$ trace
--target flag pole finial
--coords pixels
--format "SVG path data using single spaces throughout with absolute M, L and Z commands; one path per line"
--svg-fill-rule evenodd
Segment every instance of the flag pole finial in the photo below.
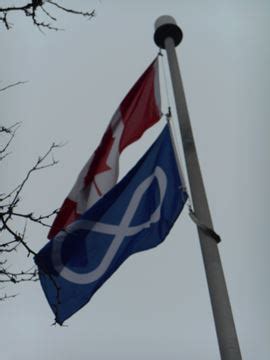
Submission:
M 178 25 L 176 23 L 175 19 L 172 17 L 167 15 L 163 15 L 158 18 L 155 23 L 155 27 L 154 40 L 157 46 L 161 47 L 159 48 L 165 49 L 165 39 L 169 37 L 173 39 L 174 41 L 175 46 L 176 46 L 182 41 L 183 35 L 182 31 Z

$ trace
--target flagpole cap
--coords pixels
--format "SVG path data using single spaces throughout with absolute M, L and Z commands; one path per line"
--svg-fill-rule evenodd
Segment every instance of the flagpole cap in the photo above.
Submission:
M 174 41 L 176 47 L 181 41 L 183 37 L 183 35 L 182 31 L 178 25 L 177 25 L 175 20 L 172 16 L 164 15 L 158 18 L 155 23 L 155 27 L 154 40 L 157 46 L 164 49 L 165 47 L 165 42 L 166 38 L 172 38 Z

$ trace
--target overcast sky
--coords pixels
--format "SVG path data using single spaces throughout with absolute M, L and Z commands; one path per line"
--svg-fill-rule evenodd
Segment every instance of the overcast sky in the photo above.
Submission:
M 184 38 L 177 50 L 198 152 L 215 228 L 223 239 L 219 247 L 244 360 L 268 360 L 270 352 L 269 229 L 269 186 L 270 50 L 270 2 L 266 0 L 148 0 L 126 1 L 117 0 L 85 1 L 76 1 L 76 8 L 96 9 L 97 17 L 90 21 L 77 17 L 57 13 L 59 24 L 65 31 L 45 31 L 45 35 L 33 27 L 29 18 L 13 15 L 14 28 L 8 32 L 1 28 L 0 85 L 27 80 L 26 84 L 0 94 L 1 123 L 7 126 L 21 120 L 22 124 L 12 147 L 12 154 L 1 165 L 1 192 L 12 188 L 20 181 L 39 155 L 45 152 L 53 141 L 67 144 L 54 154 L 60 164 L 34 176 L 25 190 L 21 210 L 45 213 L 59 207 L 71 188 L 80 169 L 95 149 L 112 115 L 129 89 L 156 55 L 158 50 L 153 41 L 154 23 L 157 17 L 164 14 L 173 15 L 184 33 Z M 17 298 L 0 304 L 1 329 L 0 334 L 1 357 L 6 360 L 110 359 L 114 360 L 161 359 L 213 360 L 219 358 L 219 354 L 204 271 L 196 229 L 185 209 L 165 242 L 157 248 L 130 257 L 95 295 L 90 303 L 66 322 L 69 327 L 51 326 L 54 318 L 38 282 L 10 290 L 20 294 Z M 141 141 L 124 151 L 120 165 L 123 176 L 155 139 L 164 122 L 148 131 Z M 28 244 L 37 252 L 46 242 L 46 230 L 29 225 L 27 235 Z M 164 83 L 162 79 L 163 111 L 168 107 Z M 172 94 L 169 90 L 169 99 L 176 119 Z M 18 265 L 26 260 L 24 256 L 18 259 Z

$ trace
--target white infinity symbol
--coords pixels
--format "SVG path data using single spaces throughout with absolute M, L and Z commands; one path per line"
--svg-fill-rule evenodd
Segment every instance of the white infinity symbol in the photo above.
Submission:
M 121 244 L 126 236 L 131 236 L 150 226 L 150 225 L 159 221 L 161 212 L 161 208 L 164 198 L 167 186 L 167 177 L 163 170 L 157 166 L 152 174 L 141 183 L 134 192 L 126 211 L 119 225 L 114 225 L 86 220 L 79 220 L 67 227 L 65 231 L 62 231 L 54 238 L 52 248 L 52 260 L 55 270 L 64 278 L 70 282 L 83 285 L 84 284 L 89 284 L 97 280 L 106 272 Z M 93 270 L 87 273 L 78 273 L 71 270 L 62 264 L 61 250 L 65 237 L 76 230 L 89 230 L 114 236 L 113 240 L 99 265 Z M 160 192 L 160 204 L 152 214 L 147 222 L 134 226 L 129 226 L 138 207 L 143 195 L 150 186 L 155 177 L 157 179 Z

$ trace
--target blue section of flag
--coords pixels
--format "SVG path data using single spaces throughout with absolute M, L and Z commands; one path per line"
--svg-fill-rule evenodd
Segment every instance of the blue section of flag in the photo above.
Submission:
M 98 289 L 130 255 L 157 246 L 164 240 L 184 206 L 187 196 L 183 188 L 179 175 L 168 127 L 166 126 L 156 141 L 136 165 L 117 185 L 76 221 L 61 232 L 39 252 L 35 258 L 39 271 L 41 284 L 48 301 L 55 315 L 56 322 L 61 324 L 88 302 Z

